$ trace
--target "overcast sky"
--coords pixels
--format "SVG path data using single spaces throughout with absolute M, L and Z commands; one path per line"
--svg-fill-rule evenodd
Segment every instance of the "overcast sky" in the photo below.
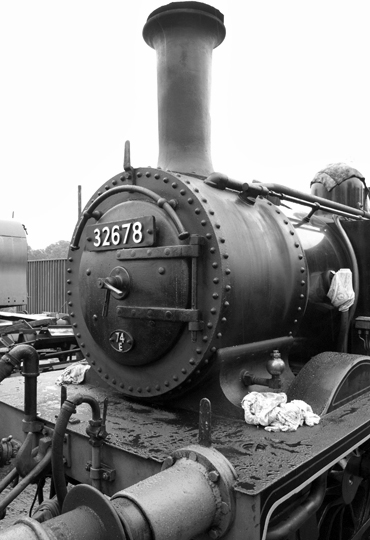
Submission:
M 61 240 L 70 240 L 77 220 L 78 184 L 82 186 L 83 206 L 98 187 L 122 170 L 124 140 L 131 139 L 133 167 L 157 165 L 156 53 L 142 40 L 142 28 L 149 13 L 166 2 L 157 0 L 0 0 L 1 97 L 0 102 L 0 131 L 1 219 L 15 218 L 27 226 L 29 244 L 34 250 Z M 332 161 L 348 161 L 370 179 L 370 165 L 368 128 L 370 124 L 370 88 L 369 63 L 370 43 L 368 1 L 294 0 L 214 0 L 211 4 L 224 13 L 227 33 L 224 43 L 213 52 L 212 151 L 214 168 L 234 178 L 284 183 L 306 192 L 316 171 Z

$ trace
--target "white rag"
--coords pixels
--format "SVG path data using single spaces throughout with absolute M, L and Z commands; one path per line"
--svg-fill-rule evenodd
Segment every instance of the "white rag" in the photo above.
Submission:
M 337 271 L 334 275 L 327 295 L 331 301 L 334 307 L 338 307 L 339 311 L 348 311 L 353 304 L 355 299 L 355 295 L 352 284 L 352 273 L 350 269 L 343 268 Z
M 84 379 L 86 371 L 90 369 L 90 367 L 88 364 L 84 364 L 78 363 L 80 364 L 73 364 L 64 369 L 61 375 L 56 379 L 55 384 L 60 386 L 66 384 L 81 384 Z
M 266 431 L 296 431 L 298 427 L 304 424 L 311 426 L 319 423 L 320 418 L 317 414 L 313 413 L 311 406 L 300 400 L 294 400 L 287 404 L 287 397 L 285 393 L 260 392 L 251 392 L 243 398 L 242 403 L 246 424 L 259 425 L 264 426 Z

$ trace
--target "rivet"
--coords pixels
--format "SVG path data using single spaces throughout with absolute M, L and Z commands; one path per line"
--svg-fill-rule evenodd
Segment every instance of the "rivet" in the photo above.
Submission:
M 102 368 L 100 367 L 99 366 L 97 370 L 100 374 L 102 372 Z
M 203 342 L 207 342 L 208 340 L 208 336 L 203 336 L 202 340 Z
M 224 316 L 221 320 L 221 322 L 225 323 L 226 321 L 227 323 L 227 320 Z
M 228 267 L 225 271 L 225 274 L 228 275 L 232 272 L 231 271 Z
M 218 284 L 219 282 L 219 278 L 217 277 L 213 279 L 213 283 Z
M 231 286 L 230 285 L 226 285 L 225 289 L 226 291 L 230 291 L 231 290 Z
M 302 287 L 303 286 L 307 283 L 303 280 L 301 282 Z
M 73 305 L 73 303 L 72 302 L 68 302 L 68 304 L 71 308 Z
M 112 180 L 112 184 L 115 185 L 117 184 L 117 180 Z
M 146 390 L 149 394 L 151 391 L 151 387 L 147 386 L 146 389 Z
M 216 223 L 215 227 L 218 229 L 220 229 L 221 225 L 218 223 Z
M 164 380 L 164 384 L 167 388 L 169 386 L 169 382 L 166 380 L 165 382 Z
M 124 388 L 124 384 L 122 381 L 119 385 L 121 389 L 122 388 L 123 389 Z
M 141 393 L 142 392 L 142 388 L 140 387 L 138 387 L 137 390 L 138 393 Z
M 155 387 L 155 388 L 158 392 L 160 389 L 160 385 L 157 384 Z
M 186 372 L 188 371 L 184 368 L 182 368 L 181 372 L 184 374 L 188 373 Z
M 230 305 L 228 301 L 225 301 L 224 303 L 224 307 L 229 307 L 229 305 Z
M 133 391 L 133 387 L 131 386 L 129 386 L 128 389 L 131 393 Z
M 206 236 L 207 239 L 211 239 L 212 238 L 212 234 L 211 233 L 207 233 Z
M 181 191 L 180 189 L 180 194 L 183 195 L 187 194 L 186 193 L 186 191 L 182 189 Z
M 106 373 L 104 377 L 106 380 L 109 379 L 109 375 L 107 374 Z
M 199 189 L 197 187 L 196 189 L 195 187 L 194 192 L 199 193 Z
M 302 274 L 303 273 L 305 272 L 305 268 L 303 267 L 302 266 L 300 270 Z
M 177 375 L 173 375 L 173 377 L 172 377 L 174 381 L 178 381 L 178 376 Z
M 219 240 L 220 240 L 220 243 L 225 243 L 225 238 L 221 237 Z
M 68 262 L 73 262 L 73 258 L 71 257 L 70 256 L 68 260 L 70 261 Z
M 72 295 L 72 293 L 69 289 L 67 292 L 67 295 Z
M 69 278 L 67 281 L 67 284 L 71 284 L 71 280 Z
M 219 294 L 217 293 L 213 293 L 212 296 L 215 300 L 216 299 L 219 297 Z
M 213 263 L 212 264 L 213 269 L 214 268 L 218 268 L 218 264 L 219 263 L 215 262 Z
M 165 272 L 165 269 L 163 267 L 159 267 L 158 271 L 162 276 Z
M 87 276 L 91 275 L 91 270 L 89 269 L 86 270 L 86 275 L 89 275 Z
M 228 259 L 229 255 L 230 254 L 226 253 L 224 255 L 223 253 L 223 258 L 226 259 Z
M 222 333 L 218 333 L 217 336 L 217 338 L 221 338 L 222 337 Z
M 196 208 L 194 212 L 195 212 L 195 214 L 199 215 L 201 211 L 199 208 Z
M 176 189 L 178 186 L 179 185 L 175 182 L 171 184 L 172 186 L 172 188 Z
M 160 176 L 157 172 L 154 176 L 155 179 L 160 179 Z
M 169 180 L 168 177 L 164 177 L 163 180 L 164 183 L 168 183 Z
M 192 357 L 189 361 L 189 362 L 191 365 L 195 365 L 195 359 L 193 358 Z
M 290 233 L 292 236 L 296 233 L 295 232 L 291 230 Z
M 205 220 L 201 220 L 201 224 L 202 226 L 206 226 L 207 225 L 207 221 Z
M 208 321 L 207 326 L 209 329 L 213 328 L 213 325 L 210 321 L 209 323 Z
M 294 246 L 297 248 L 301 247 L 300 246 L 298 242 L 295 242 Z
M 202 349 L 201 348 L 197 348 L 196 351 L 197 354 L 201 354 L 202 353 Z
M 81 337 L 81 333 L 77 333 L 76 336 L 76 337 L 80 338 Z
M 187 204 L 193 204 L 194 201 L 193 198 L 189 198 L 187 202 L 189 203 Z
M 211 308 L 210 312 L 213 314 L 216 314 L 217 312 L 216 308 L 212 307 L 214 308 Z
M 151 174 L 148 170 L 145 174 L 145 175 L 148 179 L 151 175 Z
M 138 172 L 137 175 L 137 177 L 141 178 L 142 174 L 142 172 Z

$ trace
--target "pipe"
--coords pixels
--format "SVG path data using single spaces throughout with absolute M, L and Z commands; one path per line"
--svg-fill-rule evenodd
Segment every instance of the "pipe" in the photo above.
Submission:
M 266 540 L 283 540 L 291 534 L 299 529 L 318 509 L 321 505 L 326 492 L 326 475 L 322 475 L 313 482 L 310 493 L 305 501 L 290 513 L 289 517 L 276 525 L 268 529 L 266 536 Z
M 50 464 L 51 458 L 52 449 L 49 448 L 46 454 L 41 460 L 8 494 L 1 500 L 0 505 L 0 516 L 5 509 L 25 488 L 36 479 L 39 474 Z
M 0 360 L 0 382 L 9 376 L 10 376 L 13 370 L 20 367 L 22 361 L 26 364 L 30 364 L 30 368 L 28 369 L 28 373 L 34 372 L 38 371 L 38 354 L 35 348 L 30 345 L 26 344 L 19 344 L 12 348 L 11 352 L 8 352 L 3 355 Z
M 192 173 L 208 176 L 213 170 L 210 146 L 211 134 L 210 107 L 211 72 L 212 50 L 222 43 L 226 33 L 223 14 L 211 6 L 198 2 L 174 2 L 156 10 L 150 14 L 143 30 L 143 37 L 147 44 L 156 50 L 157 56 L 158 112 L 159 151 L 158 167 L 167 170 Z
M 83 403 L 89 404 L 92 410 L 93 421 L 97 422 L 101 421 L 99 404 L 95 399 L 90 396 L 84 395 L 77 395 L 70 399 L 65 400 L 60 410 L 55 427 L 52 445 L 52 469 L 53 481 L 60 508 L 62 507 L 67 491 L 64 472 L 63 449 L 63 444 L 66 431 L 69 420 L 72 414 L 76 413 L 76 407 Z
M 263 183 L 254 185 L 244 184 L 247 192 L 249 187 L 260 190 L 262 195 L 275 195 L 276 193 L 284 195 L 288 201 L 290 196 L 294 199 L 299 199 L 311 203 L 319 203 L 327 212 L 327 208 L 341 212 L 351 217 L 355 216 L 370 219 L 370 213 L 364 210 L 358 209 L 320 197 L 313 195 L 301 192 L 289 187 L 272 183 Z

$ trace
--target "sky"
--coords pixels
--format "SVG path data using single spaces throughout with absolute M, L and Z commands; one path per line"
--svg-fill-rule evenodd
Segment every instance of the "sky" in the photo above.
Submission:
M 1 220 L 14 218 L 27 226 L 29 246 L 40 249 L 60 240 L 70 240 L 78 218 L 78 186 L 81 185 L 83 206 L 100 186 L 123 169 L 124 140 L 131 140 L 131 160 L 134 167 L 157 165 L 158 150 L 156 88 L 156 54 L 142 39 L 142 29 L 149 14 L 166 2 L 155 0 L 0 0 L 0 37 L 1 65 L 0 106 L 0 136 Z M 370 101 L 368 0 L 215 0 L 208 2 L 225 15 L 226 39 L 213 53 L 212 88 L 212 152 L 214 169 L 239 180 L 282 183 L 308 193 L 314 174 L 331 162 L 344 161 L 359 169 L 366 178 L 370 179 L 370 158 L 369 151 Z

